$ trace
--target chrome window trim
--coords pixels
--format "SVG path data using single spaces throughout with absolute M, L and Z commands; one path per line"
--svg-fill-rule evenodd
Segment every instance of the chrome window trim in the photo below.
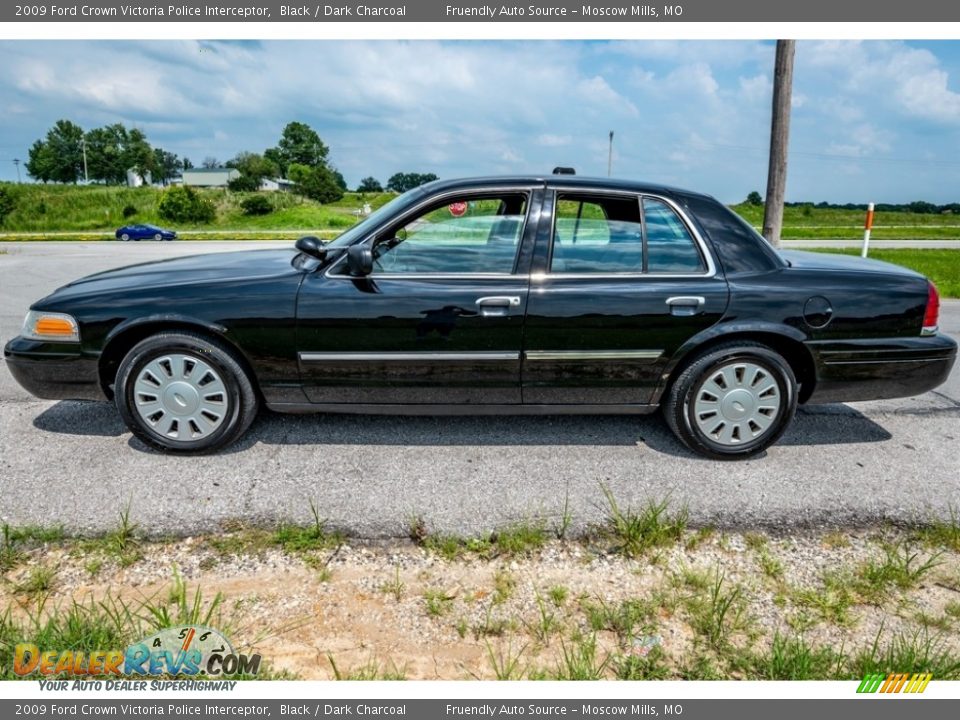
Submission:
M 298 353 L 298 357 L 301 362 L 347 361 L 419 361 L 423 360 L 480 361 L 521 360 L 521 358 L 529 360 L 655 360 L 662 357 L 663 350 L 601 350 L 597 351 L 575 350 L 536 350 L 523 352 L 503 351 L 487 351 L 465 352 L 457 351 L 377 352 L 319 352 L 303 351 Z
M 514 259 L 514 270 L 529 222 L 533 191 L 544 186 L 537 185 L 499 186 L 482 186 L 476 188 L 453 190 L 430 196 L 412 207 L 389 225 L 404 221 L 417 213 L 424 207 L 446 198 L 486 193 L 503 194 L 522 193 L 527 196 L 526 211 Z M 484 279 L 523 278 L 528 277 L 512 271 L 508 273 L 371 273 L 363 278 L 372 279 L 454 279 L 471 278 Z M 350 275 L 331 274 L 334 269 L 346 261 L 346 252 L 343 252 L 324 272 L 324 278 L 354 280 L 360 279 Z M 382 227 L 353 244 L 358 245 L 368 242 Z
M 548 260 L 548 269 L 544 272 L 531 273 L 531 281 L 539 283 L 549 278 L 566 279 L 582 278 L 588 279 L 641 278 L 659 279 L 666 278 L 712 278 L 717 274 L 715 261 L 706 243 L 684 210 L 671 198 L 651 192 L 634 192 L 602 187 L 595 187 L 570 189 L 548 184 L 546 189 L 554 192 L 556 196 L 554 200 L 550 234 L 550 250 Z M 557 200 L 563 191 L 576 195 L 591 195 L 635 198 L 640 207 L 641 225 L 645 225 L 642 201 L 643 197 L 662 201 L 676 213 L 693 238 L 707 266 L 706 272 L 700 273 L 667 273 L 645 272 L 601 273 L 586 273 L 550 272 L 549 267 L 552 262 L 553 245 L 555 236 L 557 215 Z
M 406 361 L 439 360 L 497 361 L 506 360 L 520 360 L 520 352 L 502 351 L 484 351 L 470 352 L 448 351 L 392 352 L 315 352 L 306 351 L 298 353 L 299 361 L 304 362 L 343 361 Z
M 531 360 L 635 360 L 640 359 L 655 360 L 660 358 L 663 354 L 662 350 L 606 350 L 594 351 L 572 350 L 533 350 L 524 352 L 524 358 Z

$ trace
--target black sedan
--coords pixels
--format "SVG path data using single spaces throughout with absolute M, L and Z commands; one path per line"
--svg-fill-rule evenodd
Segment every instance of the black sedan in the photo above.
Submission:
M 116 230 L 115 235 L 116 239 L 124 241 L 154 240 L 158 241 L 165 240 L 174 240 L 177 236 L 176 232 L 153 225 L 147 224 L 137 224 L 124 226 Z
M 800 403 L 828 403 L 915 395 L 945 381 L 958 353 L 955 341 L 937 332 L 937 290 L 920 274 L 892 265 L 852 257 L 777 251 L 723 204 L 702 194 L 654 185 L 559 175 L 542 177 L 503 177 L 434 182 L 400 196 L 328 244 L 304 237 L 292 248 L 185 257 L 99 273 L 67 285 L 31 306 L 21 335 L 7 343 L 4 355 L 17 381 L 38 397 L 112 400 L 135 436 L 156 449 L 190 453 L 214 451 L 241 437 L 262 405 L 276 411 L 427 414 L 661 413 L 681 441 L 699 454 L 719 459 L 755 456 L 782 436 Z

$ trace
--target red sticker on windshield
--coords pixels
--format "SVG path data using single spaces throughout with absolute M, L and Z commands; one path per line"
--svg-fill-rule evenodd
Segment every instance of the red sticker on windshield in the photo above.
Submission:
M 458 201 L 450 204 L 448 208 L 451 214 L 455 217 L 460 217 L 464 215 L 467 211 L 468 207 L 467 203 L 462 201 Z

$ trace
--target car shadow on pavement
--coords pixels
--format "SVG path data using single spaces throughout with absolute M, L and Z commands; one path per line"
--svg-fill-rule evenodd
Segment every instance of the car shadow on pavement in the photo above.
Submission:
M 88 401 L 60 401 L 34 418 L 32 426 L 43 431 L 60 434 L 110 437 L 117 437 L 129 432 L 113 403 Z
M 699 458 L 679 443 L 658 415 L 634 416 L 396 416 L 316 414 L 312 415 L 285 415 L 263 410 L 243 438 L 219 453 L 226 454 L 246 452 L 258 444 L 277 445 L 353 445 L 425 447 L 430 446 L 646 446 L 656 452 L 679 457 Z M 796 417 L 779 444 L 789 446 L 812 446 L 880 442 L 892 438 L 888 431 L 855 409 L 843 404 L 799 409 Z M 129 433 L 112 403 L 61 401 L 34 418 L 33 427 L 46 432 L 73 435 L 119 437 Z M 132 436 L 127 444 L 140 452 L 153 452 Z

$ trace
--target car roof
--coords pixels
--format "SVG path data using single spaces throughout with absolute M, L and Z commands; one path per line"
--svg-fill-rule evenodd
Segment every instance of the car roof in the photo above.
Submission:
M 674 195 L 678 194 L 710 197 L 705 194 L 662 184 L 618 178 L 580 176 L 564 174 L 545 174 L 541 175 L 509 175 L 472 177 L 433 181 L 420 187 L 429 192 L 474 187 L 480 185 L 529 185 L 550 184 L 551 186 L 576 190 L 601 189 L 656 193 Z

